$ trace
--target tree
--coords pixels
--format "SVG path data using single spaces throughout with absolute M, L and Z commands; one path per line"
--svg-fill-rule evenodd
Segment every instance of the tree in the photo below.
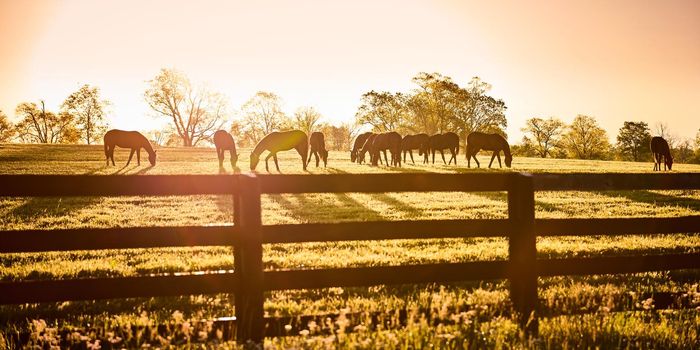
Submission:
M 694 161 L 695 156 L 693 146 L 693 142 L 689 139 L 683 139 L 677 142 L 676 147 L 673 148 L 672 152 L 675 163 L 690 163 Z
M 457 112 L 451 118 L 450 123 L 455 129 L 459 131 L 463 140 L 470 133 L 476 131 L 491 133 L 498 133 L 506 137 L 505 129 L 507 122 L 505 115 L 506 106 L 502 100 L 491 97 L 485 94 L 491 89 L 491 85 L 482 81 L 479 77 L 473 77 L 466 89 L 459 88 L 455 95 L 456 99 Z
M 361 100 L 361 104 L 356 113 L 356 118 L 357 124 L 370 124 L 376 132 L 382 132 L 397 131 L 402 127 L 404 110 L 403 103 L 403 95 L 400 93 L 393 94 L 390 92 L 377 92 L 373 90 L 362 95 Z
M 322 124 L 319 129 L 324 133 L 327 150 L 348 151 L 351 149 L 351 144 L 359 129 L 354 124 L 344 123 L 338 126 L 327 124 Z
M 625 121 L 623 125 L 620 129 L 617 138 L 617 146 L 620 154 L 623 158 L 635 161 L 642 161 L 650 152 L 649 146 L 651 137 L 650 130 L 648 124 L 644 122 L 635 122 Z
M 568 128 L 568 132 L 564 136 L 562 142 L 567 151 L 572 157 L 580 159 L 601 159 L 605 157 L 609 151 L 610 145 L 605 130 L 601 128 L 593 117 L 579 114 Z
M 281 108 L 281 98 L 272 92 L 258 91 L 255 95 L 245 102 L 241 108 L 244 119 L 240 122 L 242 135 L 248 142 L 255 143 L 271 132 L 280 130 L 285 121 L 286 117 Z
M 676 143 L 678 139 L 675 134 L 673 134 L 669 127 L 667 123 L 661 122 L 655 123 L 655 132 L 656 136 L 659 136 L 665 139 L 669 145 L 670 148 L 674 148 Z
M 9 120 L 6 114 L 0 109 L 0 143 L 5 143 L 10 141 L 14 135 L 15 132 L 14 127 Z
M 74 143 L 79 139 L 80 135 L 74 123 L 74 118 L 71 114 L 64 112 L 57 114 L 46 110 L 44 101 L 40 100 L 41 108 L 38 107 L 36 103 L 24 102 L 19 104 L 16 109 L 16 114 L 22 118 L 16 125 L 16 130 L 19 138 L 24 142 L 49 143 Z
M 526 126 L 521 129 L 526 135 L 524 137 L 523 144 L 528 146 L 536 155 L 542 158 L 551 157 L 553 148 L 559 147 L 561 137 L 565 129 L 565 124 L 557 118 L 552 117 L 545 119 L 534 117 L 536 118 L 531 118 L 526 121 Z
M 314 130 L 322 116 L 315 108 L 311 107 L 299 107 L 295 112 L 293 117 L 291 120 L 291 128 L 301 130 L 305 132 L 309 136 Z
M 182 145 L 186 147 L 196 146 L 201 141 L 210 139 L 215 131 L 221 128 L 225 122 L 227 104 L 223 95 L 211 91 L 204 87 L 194 88 L 190 81 L 182 72 L 172 69 L 161 69 L 160 73 L 153 79 L 148 81 L 149 87 L 145 92 L 144 97 L 149 106 L 157 115 L 169 118 L 177 134 L 182 140 Z
M 79 129 L 82 139 L 89 145 L 100 140 L 107 128 L 104 118 L 106 113 L 105 109 L 110 105 L 109 101 L 100 98 L 99 88 L 90 86 L 85 84 L 66 98 L 62 105 L 62 111 L 74 115 L 76 124 Z

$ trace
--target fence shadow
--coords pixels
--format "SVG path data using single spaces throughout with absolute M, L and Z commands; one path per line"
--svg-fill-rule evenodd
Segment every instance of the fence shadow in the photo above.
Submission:
M 337 201 L 340 202 L 341 206 L 328 203 L 327 199 L 319 198 L 310 199 L 307 195 L 301 194 L 279 195 L 270 195 L 269 198 L 276 202 L 283 208 L 291 212 L 295 218 L 315 218 L 312 222 L 358 221 L 358 219 L 367 221 L 374 220 L 382 220 L 383 216 L 378 212 L 369 208 L 345 193 L 333 193 Z M 294 203 L 285 196 L 292 196 L 297 203 Z
M 598 191 L 593 193 L 612 198 L 624 198 L 634 202 L 647 204 L 658 207 L 665 207 L 672 206 L 685 207 L 694 211 L 700 212 L 700 199 L 676 196 L 655 192 L 648 190 L 639 190 L 637 191 Z

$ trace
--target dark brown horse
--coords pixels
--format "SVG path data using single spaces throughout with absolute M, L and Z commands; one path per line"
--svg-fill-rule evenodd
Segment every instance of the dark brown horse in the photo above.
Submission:
M 351 151 L 351 162 L 355 162 L 358 161 L 358 157 L 360 151 L 364 145 L 368 137 L 374 133 L 371 132 L 368 132 L 361 134 L 355 139 L 352 150 Z
M 325 147 L 324 133 L 319 132 L 313 132 L 309 138 L 310 148 L 310 153 L 307 162 L 307 167 L 311 160 L 311 155 L 315 156 L 316 163 L 316 167 L 320 166 L 319 165 L 319 155 L 323 162 L 325 167 L 327 166 L 328 152 Z
M 500 152 L 503 151 L 505 158 L 505 163 L 507 167 L 511 168 L 512 156 L 509 145 L 506 139 L 499 134 L 488 134 L 480 132 L 472 132 L 467 136 L 466 155 L 468 162 L 468 167 L 470 167 L 470 161 L 472 157 L 476 161 L 478 168 L 480 165 L 476 156 L 480 150 L 493 151 L 492 157 L 489 166 L 490 169 L 495 157 L 498 157 L 499 167 L 502 167 L 501 163 Z
M 378 165 L 378 162 L 381 161 L 381 156 L 380 151 L 384 156 L 385 164 L 389 164 L 386 151 L 389 150 L 392 156 L 391 165 L 394 166 L 401 166 L 401 144 L 402 138 L 397 132 L 388 132 L 377 135 L 374 139 L 370 150 L 372 155 L 371 159 L 372 161 L 372 165 Z
M 429 162 L 428 152 L 429 144 L 429 135 L 422 133 L 420 134 L 412 135 L 408 135 L 404 136 L 402 140 L 401 147 L 403 154 L 403 158 L 404 164 L 406 161 L 406 153 L 408 153 L 413 163 L 415 164 L 412 152 L 412 150 L 417 149 L 418 151 L 418 155 L 424 155 L 424 164 Z
M 357 160 L 358 164 L 360 164 L 364 163 L 365 159 L 365 154 L 369 153 L 370 155 L 370 163 L 374 162 L 373 161 L 373 154 L 371 150 L 374 140 L 378 134 L 373 133 L 369 133 L 365 139 L 365 141 L 359 151 L 357 155 Z
M 273 157 L 277 171 L 280 172 L 277 156 L 277 152 L 294 149 L 301 155 L 303 170 L 306 170 L 306 165 L 308 150 L 308 137 L 303 131 L 297 130 L 280 132 L 273 132 L 267 135 L 261 140 L 260 140 L 251 153 L 250 160 L 250 168 L 253 172 L 260 160 L 260 156 L 265 150 L 270 152 L 265 159 L 266 171 L 269 171 L 268 162 L 269 158 Z
M 229 132 L 222 130 L 218 130 L 213 134 L 213 139 L 216 149 L 217 154 L 219 161 L 220 167 L 223 166 L 223 162 L 225 157 L 225 151 L 230 151 L 230 161 L 233 168 L 235 169 L 239 154 L 236 151 L 235 143 L 233 138 Z
M 444 163 L 448 165 L 454 160 L 455 166 L 457 163 L 457 156 L 459 149 L 459 137 L 456 133 L 450 132 L 442 134 L 438 134 L 430 136 L 429 141 L 429 148 L 432 154 L 432 162 L 434 165 L 435 159 L 435 152 L 439 151 L 442 157 Z M 444 151 L 445 149 L 449 150 L 452 156 L 448 162 L 445 161 Z
M 657 136 L 651 138 L 650 145 L 651 150 L 654 160 L 654 171 L 661 171 L 661 164 L 663 160 L 664 165 L 664 169 L 672 170 L 673 160 L 668 143 L 664 138 Z
M 104 136 L 104 148 L 107 164 L 108 166 L 110 160 L 114 166 L 114 153 L 115 147 L 130 148 L 131 150 L 126 166 L 128 166 L 135 152 L 137 156 L 137 164 L 140 165 L 140 149 L 143 148 L 148 154 L 149 163 L 153 166 L 156 164 L 156 152 L 146 137 L 137 131 L 126 131 L 113 129 L 106 132 Z

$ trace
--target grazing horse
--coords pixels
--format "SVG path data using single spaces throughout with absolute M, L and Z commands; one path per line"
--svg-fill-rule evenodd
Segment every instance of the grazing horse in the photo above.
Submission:
M 235 169 L 239 154 L 236 151 L 235 143 L 233 138 L 229 132 L 222 130 L 218 130 L 213 134 L 213 139 L 216 149 L 217 154 L 219 161 L 220 167 L 223 166 L 223 162 L 225 157 L 225 152 L 226 150 L 230 151 L 230 161 L 233 168 Z
M 361 134 L 355 139 L 352 150 L 351 151 L 351 162 L 355 162 L 358 161 L 358 156 L 360 151 L 364 145 L 368 137 L 374 133 L 371 132 L 368 132 Z
M 386 151 L 389 150 L 392 156 L 391 166 L 401 166 L 401 145 L 402 137 L 396 132 L 388 132 L 377 135 L 374 139 L 370 150 L 372 155 L 371 159 L 372 161 L 372 165 L 376 166 L 381 159 L 381 151 L 384 155 L 385 164 L 389 165 Z
M 480 150 L 493 151 L 492 157 L 489 166 L 490 169 L 495 157 L 498 157 L 499 167 L 502 167 L 501 163 L 500 152 L 503 151 L 505 158 L 505 163 L 508 168 L 511 168 L 512 156 L 509 145 L 506 139 L 499 134 L 488 134 L 480 132 L 472 132 L 467 137 L 467 152 L 468 167 L 470 167 L 470 161 L 473 157 L 479 168 L 480 165 L 476 156 Z
M 654 171 L 661 171 L 661 166 L 662 160 L 664 163 L 664 169 L 672 170 L 673 160 L 668 143 L 664 138 L 657 136 L 651 138 L 650 145 L 651 150 L 654 160 Z
M 406 163 L 406 153 L 408 152 L 413 163 L 415 164 L 414 158 L 411 150 L 418 149 L 418 155 L 424 155 L 424 164 L 429 162 L 428 154 L 429 140 L 429 135 L 422 133 L 421 134 L 411 135 L 406 135 L 402 140 L 401 147 L 403 154 L 403 162 Z
M 313 132 L 309 138 L 310 148 L 310 153 L 307 162 L 307 167 L 311 160 L 311 155 L 315 156 L 316 163 L 316 167 L 320 166 L 319 165 L 319 155 L 323 162 L 325 167 L 327 166 L 328 152 L 325 147 L 325 142 L 323 133 L 319 132 Z
M 373 154 L 371 151 L 374 140 L 377 136 L 379 134 L 371 133 L 366 137 L 365 141 L 359 151 L 357 155 L 357 160 L 358 164 L 360 164 L 364 163 L 365 159 L 365 154 L 369 152 L 370 154 L 370 164 L 373 160 Z
M 106 132 L 104 136 L 104 148 L 107 164 L 108 166 L 110 160 L 114 166 L 114 151 L 115 147 L 130 148 L 131 150 L 126 166 L 128 166 L 135 152 L 137 156 L 137 164 L 140 165 L 140 149 L 143 148 L 148 154 L 149 163 L 153 166 L 156 164 L 156 152 L 146 137 L 137 131 L 126 131 L 113 129 Z
M 266 171 L 269 171 L 268 162 L 269 158 L 273 157 L 277 171 L 280 172 L 277 156 L 277 152 L 282 151 L 289 150 L 293 148 L 301 155 L 303 170 L 306 170 L 308 147 L 308 137 L 303 131 L 297 130 L 290 130 L 292 131 L 274 132 L 267 135 L 260 140 L 251 153 L 250 160 L 250 170 L 254 171 L 260 159 L 260 155 L 265 151 L 269 151 L 268 155 L 265 159 Z
M 438 134 L 430 136 L 429 141 L 429 148 L 432 154 L 432 162 L 434 165 L 435 159 L 435 152 L 439 151 L 442 157 L 444 163 L 448 165 L 454 160 L 456 166 L 457 162 L 457 156 L 459 149 L 459 137 L 456 133 L 450 132 L 442 134 Z M 443 150 L 449 149 L 452 156 L 448 162 L 446 162 Z

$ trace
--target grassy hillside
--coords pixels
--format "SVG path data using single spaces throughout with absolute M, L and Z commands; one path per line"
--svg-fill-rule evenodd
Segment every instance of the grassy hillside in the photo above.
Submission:
M 592 315 L 555 317 L 542 320 L 542 339 L 554 344 L 614 346 L 646 341 L 662 346 L 672 344 L 683 346 L 698 344 L 700 318 L 697 311 L 645 311 L 642 298 L 652 292 L 677 292 L 696 297 L 700 306 L 699 271 L 680 271 L 628 275 L 544 278 L 540 279 L 540 294 L 547 309 L 568 311 L 600 310 Z M 336 312 L 380 311 L 428 306 L 449 319 L 466 305 L 479 308 L 478 327 L 465 322 L 441 329 L 417 321 L 410 327 L 392 331 L 355 333 L 342 341 L 336 336 L 334 345 L 348 346 L 409 343 L 422 339 L 441 346 L 460 339 L 474 344 L 480 338 L 485 346 L 522 343 L 512 319 L 495 316 L 508 307 L 507 284 L 503 281 L 464 283 L 443 286 L 427 285 L 270 292 L 265 304 L 266 313 L 282 316 Z M 159 197 L 0 198 L 0 226 L 1 230 L 101 227 L 200 225 L 231 223 L 232 205 L 230 196 L 175 196 Z M 505 192 L 459 193 L 420 193 L 269 195 L 263 197 L 263 220 L 265 224 L 340 221 L 469 218 L 506 218 L 507 210 Z M 233 257 L 229 247 L 203 247 L 64 252 L 32 254 L 0 254 L 0 281 L 107 276 L 129 276 L 155 273 L 233 269 Z M 434 239 L 265 245 L 264 252 L 265 269 L 299 269 L 350 266 L 368 266 L 506 259 L 508 242 L 503 239 Z M 144 152 L 141 166 L 124 167 L 129 152 L 119 151 L 114 155 L 118 166 L 105 166 L 102 146 L 0 145 L 0 174 L 210 174 L 234 172 L 227 161 L 220 170 L 214 149 L 159 148 L 157 166 L 148 167 Z M 232 305 L 225 295 L 67 303 L 0 307 L 0 327 L 5 330 L 26 327 L 26 319 L 60 319 L 61 325 L 110 324 L 169 321 L 181 311 L 188 320 L 232 315 Z M 542 218 L 700 215 L 700 193 L 696 191 L 611 191 L 603 192 L 540 192 L 536 194 L 536 216 Z M 436 165 L 407 165 L 399 169 L 351 164 L 348 152 L 331 152 L 328 169 L 310 166 L 309 173 L 436 172 L 504 171 L 555 172 L 651 172 L 652 162 L 642 163 L 514 158 L 513 169 L 484 169 L 490 157 L 481 156 L 482 169 L 467 169 L 463 153 L 458 159 L 458 166 L 445 166 L 436 156 Z M 539 257 L 570 257 L 671 252 L 697 252 L 700 248 L 700 236 L 696 233 L 652 236 L 538 238 Z M 325 346 L 323 336 L 270 340 L 269 345 Z M 302 173 L 299 157 L 294 151 L 279 154 L 282 173 Z M 700 172 L 700 166 L 677 164 L 673 171 Z M 247 172 L 249 150 L 241 150 L 240 171 Z M 607 313 L 612 307 L 628 311 L 619 313 Z M 264 161 L 257 168 L 264 173 Z

